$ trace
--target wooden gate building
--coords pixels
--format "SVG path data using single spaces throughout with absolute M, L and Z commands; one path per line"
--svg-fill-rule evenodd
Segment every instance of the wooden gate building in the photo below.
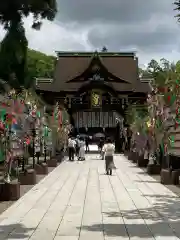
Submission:
M 99 132 L 106 132 L 107 134 L 114 135 L 116 130 L 116 118 L 125 119 L 125 114 L 128 104 L 136 102 L 143 104 L 146 100 L 147 95 L 151 90 L 150 83 L 139 78 L 138 67 L 138 59 L 134 52 L 96 52 L 57 52 L 58 59 L 55 66 L 54 79 L 37 81 L 36 90 L 38 94 L 40 94 L 47 103 L 53 105 L 58 101 L 66 107 L 71 117 L 71 122 L 75 128 L 76 132 L 92 134 Z

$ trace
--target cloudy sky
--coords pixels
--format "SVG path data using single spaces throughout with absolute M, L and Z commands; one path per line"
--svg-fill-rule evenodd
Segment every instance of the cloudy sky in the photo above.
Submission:
M 109 51 L 136 51 L 139 58 L 140 64 L 146 64 L 151 58 L 159 59 L 164 57 L 172 61 L 175 61 L 180 58 L 180 22 L 179 25 L 173 15 L 177 14 L 173 10 L 173 0 L 153 0 L 149 1 L 145 0 L 57 0 L 59 9 L 55 22 L 44 21 L 41 31 L 38 32 L 31 29 L 32 18 L 30 17 L 25 20 L 25 25 L 30 47 L 52 55 L 56 50 L 77 51 L 81 51 L 101 49 L 105 45 Z M 2 38 L 4 34 L 2 30 L 0 32 L 0 38 Z

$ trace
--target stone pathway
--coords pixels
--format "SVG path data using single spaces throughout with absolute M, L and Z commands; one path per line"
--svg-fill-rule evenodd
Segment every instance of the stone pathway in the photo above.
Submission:
M 136 240 L 150 239 L 163 240 L 171 240 L 180 239 L 180 199 L 175 194 L 146 174 L 140 169 L 136 167 L 131 163 L 122 155 L 115 156 L 115 162 L 117 169 L 111 177 L 104 174 L 104 161 L 99 159 L 97 154 L 87 155 L 87 161 L 83 162 L 64 162 L 59 166 L 0 216 L 0 240 L 10 239 L 37 240 L 41 239 L 46 240 L 123 240 L 127 239 Z

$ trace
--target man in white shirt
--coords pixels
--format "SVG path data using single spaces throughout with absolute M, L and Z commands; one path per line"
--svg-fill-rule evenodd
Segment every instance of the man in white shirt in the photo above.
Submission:
M 75 148 L 76 144 L 75 140 L 71 137 L 69 137 L 68 141 L 68 145 L 69 157 L 69 161 L 74 161 Z

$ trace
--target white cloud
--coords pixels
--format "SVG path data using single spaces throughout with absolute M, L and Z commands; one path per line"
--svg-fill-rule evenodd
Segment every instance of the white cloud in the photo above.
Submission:
M 91 46 L 88 42 L 88 38 L 87 37 L 88 33 L 86 29 L 82 29 L 78 30 L 76 27 L 72 28 L 72 25 L 69 25 L 63 26 L 59 23 L 55 22 L 56 21 L 52 22 L 45 20 L 44 19 L 43 24 L 40 30 L 38 31 L 31 28 L 32 20 L 32 15 L 24 20 L 24 24 L 26 31 L 26 35 L 29 42 L 29 48 L 35 49 L 35 50 L 43 52 L 47 54 L 55 54 L 55 51 L 82 51 L 91 50 Z M 5 32 L 1 26 L 0 27 L 0 41 L 2 40 L 5 34 Z
M 51 22 L 44 20 L 40 31 L 33 30 L 31 27 L 32 19 L 32 15 L 24 20 L 24 25 L 26 29 L 26 35 L 28 39 L 30 48 L 43 52 L 47 54 L 55 54 L 55 51 L 87 51 L 92 50 L 93 52 L 96 48 L 96 44 L 92 44 L 92 43 L 89 39 L 89 34 L 94 27 L 96 30 L 94 34 L 98 36 L 103 35 L 103 40 L 100 45 L 104 46 L 105 38 L 104 34 L 111 36 L 109 43 L 107 46 L 109 50 L 121 51 L 136 51 L 139 58 L 139 64 L 146 64 L 153 58 L 158 60 L 164 57 L 171 61 L 175 61 L 180 59 L 180 48 L 175 43 L 172 47 L 172 50 L 166 47 L 158 52 L 156 51 L 157 49 L 153 48 L 154 52 L 148 45 L 143 49 L 143 43 L 138 46 L 135 44 L 135 33 L 132 38 L 132 44 L 127 44 L 127 46 L 120 44 L 121 37 L 117 38 L 118 42 L 118 46 L 113 45 L 114 40 L 112 36 L 112 31 L 116 28 L 116 32 L 119 31 L 124 35 L 128 32 L 132 32 L 132 27 L 135 27 L 129 23 L 122 25 L 124 24 L 119 23 L 119 25 L 112 23 L 112 22 L 104 24 L 103 22 L 93 21 L 89 24 L 80 24 L 76 22 L 70 22 L 64 23 L 55 21 Z M 159 15 L 152 15 L 149 21 L 139 23 L 136 27 L 136 31 L 149 32 L 150 30 L 153 31 L 160 25 L 164 25 L 173 32 L 177 33 L 179 37 L 178 41 L 180 40 L 180 36 L 178 32 L 179 27 L 174 18 L 173 15 L 167 15 L 163 13 Z M 1 41 L 6 33 L 0 25 L 0 39 Z M 172 43 L 174 39 L 170 33 L 169 35 Z M 150 40 L 142 38 L 144 43 Z
M 26 34 L 29 41 L 29 47 L 36 50 L 41 51 L 48 54 L 54 54 L 56 50 L 57 51 L 70 51 L 83 50 L 85 51 L 90 49 L 87 38 L 87 32 L 84 28 L 79 30 L 75 28 L 73 30 L 72 27 L 65 26 L 67 27 L 65 27 L 60 24 L 56 22 L 52 22 L 45 20 L 44 19 L 43 24 L 40 30 L 40 31 L 35 30 L 31 29 L 32 17 L 28 17 L 25 21 Z

